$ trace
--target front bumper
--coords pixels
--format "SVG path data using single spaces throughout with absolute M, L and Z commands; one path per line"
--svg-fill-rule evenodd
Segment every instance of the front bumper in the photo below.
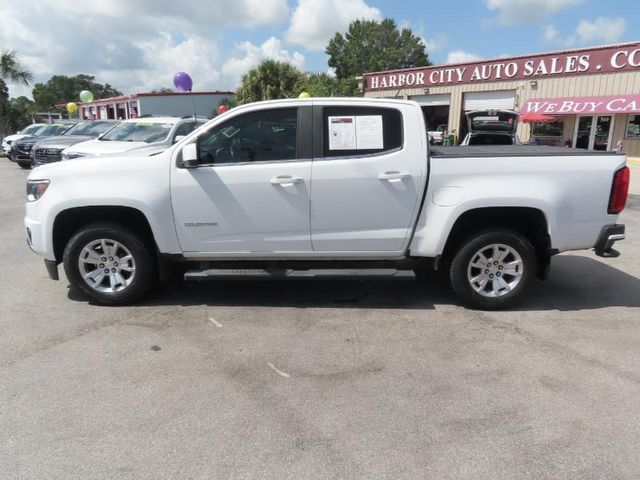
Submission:
M 614 225 L 608 225 L 603 228 L 596 244 L 594 248 L 596 255 L 606 258 L 615 258 L 619 256 L 620 252 L 612 248 L 615 242 L 625 239 L 625 225 L 621 224 L 616 224 Z

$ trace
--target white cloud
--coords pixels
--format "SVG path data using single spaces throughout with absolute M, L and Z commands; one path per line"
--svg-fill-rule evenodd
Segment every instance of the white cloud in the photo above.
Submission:
M 481 56 L 461 50 L 450 51 L 447 57 L 446 64 L 452 64 L 469 62 L 478 61 L 484 59 Z
M 496 12 L 496 16 L 495 20 L 500 24 L 505 25 L 511 25 L 532 23 L 536 23 L 558 11 L 576 6 L 585 2 L 585 0 L 485 0 L 488 9 Z
M 422 40 L 425 45 L 427 54 L 431 54 L 443 50 L 448 45 L 449 41 L 448 37 L 445 35 L 440 33 L 430 38 L 422 38 Z
M 545 41 L 553 43 L 564 48 L 576 46 L 592 45 L 603 43 L 614 43 L 620 41 L 624 34 L 627 24 L 625 18 L 610 18 L 600 17 L 593 21 L 584 19 L 579 22 L 574 33 L 562 38 L 556 28 L 552 25 L 546 26 L 543 31 L 543 37 Z
M 626 20 L 623 18 L 612 18 L 599 17 L 595 21 L 581 20 L 576 29 L 576 42 L 580 44 L 601 43 L 599 42 L 611 43 L 619 41 L 622 37 L 626 29 Z
M 310 51 L 323 51 L 332 37 L 338 32 L 344 33 L 351 22 L 357 19 L 382 20 L 382 15 L 379 9 L 367 5 L 364 0 L 299 0 L 296 8 L 293 13 L 290 25 L 286 34 L 287 42 L 303 46 Z
M 555 41 L 558 36 L 558 31 L 555 27 L 554 25 L 548 25 L 544 27 L 543 33 L 543 37 L 545 41 L 550 42 Z
M 20 54 L 23 65 L 33 73 L 36 82 L 46 81 L 53 74 L 74 75 L 80 73 L 93 74 L 100 83 L 108 83 L 125 92 L 130 92 L 161 87 L 172 87 L 172 74 L 179 70 L 187 70 L 194 79 L 194 89 L 225 89 L 235 87 L 233 79 L 219 72 L 219 65 L 223 62 L 219 48 L 223 28 L 246 29 L 273 26 L 286 22 L 290 13 L 287 0 L 235 0 L 231 2 L 190 0 L 154 0 L 152 8 L 147 0 L 103 0 L 92 2 L 84 0 L 67 0 L 60 2 L 45 0 L 22 0 L 18 2 L 0 2 L 0 44 L 3 48 L 14 49 Z M 28 93 L 30 89 L 9 85 L 11 96 Z
M 237 86 L 243 74 L 264 60 L 270 59 L 289 63 L 301 69 L 304 67 L 305 56 L 298 52 L 289 53 L 289 51 L 282 48 L 281 41 L 274 37 L 271 37 L 260 46 L 256 46 L 247 41 L 239 44 L 235 47 L 244 55 L 239 58 L 231 58 L 224 63 L 223 70 L 224 74 L 232 85 Z

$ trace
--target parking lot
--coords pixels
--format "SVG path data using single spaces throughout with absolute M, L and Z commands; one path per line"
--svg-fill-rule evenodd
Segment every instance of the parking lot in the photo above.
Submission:
M 42 260 L 27 248 L 22 225 L 25 171 L 0 157 L 0 459 L 0 478 L 278 479 L 597 479 L 638 478 L 640 463 L 640 197 L 633 196 L 620 221 L 627 224 L 627 240 L 618 244 L 622 257 L 605 261 L 589 252 L 554 257 L 550 280 L 536 285 L 528 301 L 514 311 L 489 313 L 463 309 L 441 280 L 419 285 L 411 275 L 317 276 L 281 280 L 237 279 L 161 286 L 141 305 L 123 308 L 97 307 L 69 288 L 63 275 L 60 282 L 49 281 Z

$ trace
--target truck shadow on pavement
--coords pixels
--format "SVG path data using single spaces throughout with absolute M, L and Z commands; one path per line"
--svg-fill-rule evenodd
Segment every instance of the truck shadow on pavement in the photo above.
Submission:
M 252 277 L 214 278 L 199 282 L 173 282 L 161 285 L 157 290 L 137 304 L 143 306 L 195 306 L 199 305 L 249 307 L 258 306 L 308 308 L 434 309 L 434 305 L 459 305 L 458 301 L 443 275 L 435 273 L 428 281 L 417 282 L 411 272 L 399 272 L 394 275 L 362 275 L 354 276 L 332 275 L 256 279 Z M 554 258 L 550 276 L 546 282 L 536 281 L 527 299 L 513 310 L 520 311 L 551 310 L 570 311 L 594 309 L 617 306 L 626 307 L 640 307 L 640 283 L 639 279 L 595 259 L 581 256 L 563 255 Z M 84 295 L 71 288 L 68 295 L 71 300 L 88 301 Z

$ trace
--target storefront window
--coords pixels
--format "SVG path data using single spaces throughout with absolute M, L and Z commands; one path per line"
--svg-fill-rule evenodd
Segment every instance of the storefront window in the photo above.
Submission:
M 564 121 L 560 120 L 552 123 L 534 123 L 532 130 L 532 136 L 539 137 L 562 137 L 564 130 Z
M 626 138 L 633 138 L 635 139 L 640 138 L 640 115 L 629 115 L 626 134 Z
M 561 146 L 564 132 L 564 120 L 560 120 L 550 123 L 532 123 L 531 137 L 532 143 L 542 145 L 557 146 Z

